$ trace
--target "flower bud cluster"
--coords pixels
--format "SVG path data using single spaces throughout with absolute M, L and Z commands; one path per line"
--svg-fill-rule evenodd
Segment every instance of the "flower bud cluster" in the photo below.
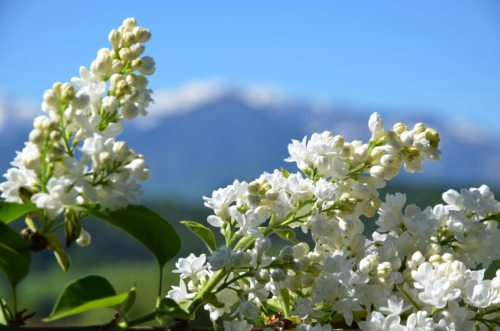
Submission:
M 19 152 L 5 175 L 6 181 L 0 184 L 1 197 L 7 201 L 22 203 L 30 201 L 47 212 L 40 215 L 42 225 L 51 224 L 71 206 L 82 205 L 95 205 L 112 210 L 138 203 L 142 194 L 139 183 L 149 178 L 149 169 L 142 156 L 129 148 L 125 142 L 115 139 L 122 131 L 121 119 L 132 119 L 139 114 L 146 115 L 145 109 L 152 100 L 146 77 L 154 72 L 154 60 L 143 55 L 144 45 L 151 37 L 149 30 L 138 26 L 134 18 L 129 18 L 117 29 L 110 33 L 111 49 L 100 49 L 89 69 L 80 67 L 80 77 L 72 79 L 72 83 L 56 83 L 43 94 L 42 109 L 46 114 L 36 118 L 31 132 L 23 150 Z M 80 240 L 84 244 L 88 242 L 87 237 Z

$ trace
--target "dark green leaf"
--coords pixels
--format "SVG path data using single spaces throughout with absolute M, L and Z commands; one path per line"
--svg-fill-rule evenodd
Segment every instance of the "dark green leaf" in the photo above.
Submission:
M 0 222 L 0 268 L 7 276 L 12 286 L 15 286 L 28 274 L 30 266 L 30 252 L 27 243 L 21 238 L 19 234 L 4 223 Z
M 180 240 L 177 234 L 171 225 L 164 219 L 154 212 L 143 206 L 130 205 L 123 209 L 115 211 L 97 211 L 89 208 L 85 209 L 88 214 L 98 217 L 121 229 L 136 239 L 152 252 L 161 267 L 163 267 L 167 261 L 177 254 L 180 248 Z
M 201 239 L 205 244 L 209 250 L 211 252 L 215 251 L 217 248 L 214 234 L 211 229 L 208 228 L 203 225 L 196 222 L 190 221 L 181 221 L 180 223 L 184 225 Z
M 159 311 L 160 311 L 162 315 L 174 318 L 183 319 L 185 320 L 192 319 L 192 317 L 189 313 L 184 310 L 173 300 L 169 298 L 165 298 L 163 299 L 162 299 L 159 307 Z
M 496 273 L 496 271 L 500 269 L 500 260 L 495 260 L 486 271 L 485 274 L 485 279 L 492 279 L 495 277 Z
M 284 228 L 282 229 L 274 229 L 273 231 L 281 238 L 285 240 L 289 241 L 293 243 L 298 243 L 299 241 L 296 236 L 296 232 L 292 229 L 288 228 Z
M 127 299 L 129 293 L 122 293 L 117 295 L 111 284 L 104 278 L 99 276 L 91 275 L 72 282 L 68 284 L 59 297 L 49 317 L 44 319 L 45 322 L 53 321 L 73 315 L 82 313 L 90 310 L 104 308 L 111 308 L 116 307 L 124 303 Z
M 26 214 L 37 210 L 36 206 L 32 204 L 23 204 L 1 201 L 0 202 L 0 221 L 5 223 L 9 223 L 17 219 Z

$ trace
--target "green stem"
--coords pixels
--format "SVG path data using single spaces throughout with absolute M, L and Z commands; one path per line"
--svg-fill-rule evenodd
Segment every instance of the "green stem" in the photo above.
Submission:
M 123 329 L 129 328 L 134 326 L 138 325 L 151 321 L 155 319 L 157 315 L 157 312 L 155 311 L 153 312 L 148 314 L 128 322 L 128 323 L 124 321 L 124 322 L 119 323 L 118 326 Z
M 14 319 L 17 315 L 18 310 L 17 309 L 17 290 L 16 286 L 12 286 L 13 300 L 13 310 L 14 312 L 13 317 Z
M 396 286 L 399 291 L 405 295 L 405 296 L 412 304 L 417 310 L 421 310 L 421 309 L 415 300 L 399 285 Z
M 200 307 L 203 302 L 203 297 L 210 293 L 226 275 L 227 271 L 224 269 L 220 269 L 222 270 L 217 271 L 214 275 L 200 291 L 196 295 L 192 302 L 189 305 L 187 311 L 189 314 L 193 314 Z
M 158 290 L 157 303 L 156 307 L 158 308 L 160 305 L 162 295 L 162 291 L 163 273 L 163 266 L 160 266 L 159 275 L 159 283 Z

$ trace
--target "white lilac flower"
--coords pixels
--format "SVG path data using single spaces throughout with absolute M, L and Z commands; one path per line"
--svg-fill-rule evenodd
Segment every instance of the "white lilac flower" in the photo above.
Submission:
M 83 201 L 78 199 L 78 192 L 76 192 L 72 186 L 74 182 L 70 179 L 63 176 L 59 178 L 50 178 L 47 184 L 47 192 L 42 192 L 34 194 L 31 199 L 38 208 L 47 209 L 50 219 L 55 219 L 64 210 L 64 206 L 69 205 L 76 205 Z
M 166 296 L 167 297 L 173 300 L 178 303 L 180 303 L 185 302 L 194 298 L 196 294 L 197 293 L 189 293 L 187 289 L 186 285 L 183 280 L 181 280 L 179 286 L 172 286 L 170 290 L 168 292 Z
M 441 317 L 438 322 L 438 326 L 446 330 L 455 331 L 468 331 L 474 329 L 474 321 L 471 320 L 476 314 L 464 307 L 460 307 L 459 303 L 455 299 L 448 302 L 446 310 L 441 311 Z
M 171 272 L 176 273 L 180 273 L 180 278 L 182 279 L 189 278 L 194 281 L 198 281 L 203 278 L 208 274 L 206 268 L 208 267 L 205 265 L 206 259 L 206 255 L 202 254 L 198 257 L 191 253 L 187 258 L 181 258 L 175 263 L 176 269 Z
M 253 327 L 253 326 L 248 324 L 247 321 L 243 320 L 233 320 L 231 321 L 223 321 L 224 331 L 251 331 Z
M 431 263 L 426 262 L 420 265 L 417 270 L 412 270 L 411 275 L 415 282 L 415 288 L 423 291 L 419 293 L 418 297 L 422 302 L 436 307 L 437 308 L 444 308 L 449 300 L 453 300 L 459 297 L 461 293 L 461 290 L 458 285 L 453 283 L 453 279 L 459 279 L 464 272 L 463 264 L 452 262 L 446 262 L 433 267 Z
M 362 331 L 378 331 L 397 330 L 401 330 L 402 327 L 400 323 L 401 320 L 399 315 L 392 315 L 384 316 L 381 312 L 374 311 L 368 315 L 365 321 L 362 321 L 358 323 L 359 326 Z
M 323 325 L 319 323 L 314 324 L 316 325 L 302 324 L 297 325 L 296 330 L 299 331 L 330 331 L 332 330 L 332 326 L 329 324 L 325 324 Z
M 380 207 L 378 212 L 379 216 L 378 220 L 375 223 L 381 228 L 377 231 L 381 232 L 392 231 L 396 233 L 400 233 L 401 229 L 400 227 L 403 223 L 403 215 L 402 211 L 404 206 L 406 202 L 406 195 L 399 193 L 394 194 L 396 195 L 387 194 L 385 200 Z
M 393 295 L 392 296 L 388 298 L 384 298 L 386 302 L 384 306 L 381 305 L 378 309 L 379 311 L 388 315 L 392 314 L 396 315 L 400 315 L 409 309 L 413 307 L 409 304 L 405 305 L 405 301 L 404 298 Z
M 229 268 L 232 254 L 231 249 L 226 247 L 227 246 L 220 246 L 212 255 L 208 257 L 208 262 L 210 265 L 211 270 L 215 271 L 224 268 Z
M 432 319 L 426 311 L 419 311 L 409 315 L 406 322 L 406 326 L 405 330 L 410 331 L 434 331 L 436 328 L 436 326 Z
M 236 313 L 239 314 L 240 318 L 250 320 L 257 320 L 259 317 L 259 311 L 257 307 L 252 303 L 243 299 L 240 302 L 238 309 L 237 307 Z
M 465 302 L 469 305 L 479 308 L 486 308 L 492 305 L 494 301 L 498 299 L 499 294 L 498 290 L 494 290 L 491 286 L 491 280 L 486 280 L 476 284 L 468 287 L 465 292 Z
M 0 183 L 0 189 L 2 192 L 1 197 L 7 201 L 10 202 L 22 203 L 23 201 L 20 195 L 20 189 L 24 188 L 29 190 L 38 183 L 36 175 L 32 170 L 20 168 L 10 168 L 3 176 L 7 181 Z
M 209 311 L 210 315 L 210 319 L 214 321 L 218 320 L 223 314 L 231 312 L 232 306 L 236 304 L 239 300 L 239 299 L 235 291 L 231 289 L 226 288 L 216 293 L 216 299 L 221 305 L 217 307 L 211 304 L 205 304 L 204 307 L 205 310 Z

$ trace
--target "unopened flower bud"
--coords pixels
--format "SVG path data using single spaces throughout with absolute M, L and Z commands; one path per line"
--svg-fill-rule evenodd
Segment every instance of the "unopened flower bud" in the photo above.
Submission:
M 53 89 L 49 89 L 45 91 L 43 96 L 43 100 L 48 106 L 56 108 L 58 105 L 58 98 L 56 94 Z
M 138 25 L 135 18 L 132 17 L 124 19 L 124 20 L 122 24 L 123 27 L 127 29 L 131 30 Z
M 111 161 L 111 157 L 109 152 L 103 151 L 104 152 L 100 152 L 98 156 L 99 161 L 102 165 L 107 166 Z
M 395 124 L 394 123 L 393 130 L 396 134 L 400 134 L 404 132 L 405 131 L 407 131 L 407 126 L 402 123 L 399 122 Z
M 61 99 L 65 102 L 70 102 L 73 97 L 74 97 L 75 93 L 76 92 L 74 87 L 70 84 L 68 83 L 64 83 L 61 88 Z
M 111 72 L 119 72 L 123 70 L 124 66 L 125 66 L 123 62 L 117 59 L 113 59 L 115 60 L 112 60 Z
M 297 262 L 299 269 L 298 271 L 304 272 L 308 269 L 310 265 L 310 261 L 308 257 L 306 256 L 301 256 L 303 257 L 299 258 Z
M 102 99 L 102 108 L 107 112 L 112 112 L 117 109 L 118 103 L 116 97 L 112 96 L 107 96 Z
M 135 27 L 132 31 L 133 35 L 134 33 L 135 39 L 139 42 L 145 42 L 149 41 L 151 37 L 151 33 L 148 29 L 140 27 Z
M 313 263 L 318 263 L 322 262 L 323 258 L 323 257 L 319 252 L 313 251 L 309 253 L 308 256 L 312 264 Z
M 50 139 L 53 141 L 59 141 L 61 139 L 62 135 L 60 131 L 56 130 L 51 132 L 50 133 Z
M 120 49 L 119 54 L 120 58 L 124 61 L 126 62 L 131 61 L 134 59 L 135 59 L 134 53 L 132 52 L 130 48 L 125 47 L 125 48 Z
M 343 136 L 337 135 L 333 137 L 333 146 L 336 148 L 342 148 L 344 145 L 345 140 Z
M 273 189 L 270 190 L 265 193 L 266 197 L 266 198 L 272 201 L 274 201 L 278 199 L 279 197 L 279 192 Z
M 131 119 L 135 118 L 139 114 L 139 110 L 136 105 L 132 102 L 128 102 L 122 106 L 121 111 L 122 116 L 126 119 Z
M 58 144 L 53 144 L 52 146 L 51 144 L 50 152 L 53 159 L 53 160 L 58 159 L 64 154 L 64 148 L 62 145 Z
M 270 275 L 268 270 L 266 269 L 260 269 L 256 271 L 255 278 L 259 283 L 264 284 L 270 281 Z
M 146 56 L 141 58 L 141 62 L 138 68 L 138 69 L 142 74 L 146 75 L 150 75 L 154 73 L 155 71 L 155 62 L 153 58 L 148 56 Z
M 441 256 L 437 254 L 430 256 L 428 260 L 431 264 L 439 264 L 443 262 L 443 260 Z
M 42 131 L 38 129 L 35 129 L 31 131 L 29 135 L 29 139 L 32 143 L 37 144 L 41 143 L 43 141 L 44 135 L 43 131 Z
M 280 269 L 272 269 L 271 274 L 271 278 L 274 282 L 278 282 L 285 281 L 286 279 L 286 274 L 284 270 Z
M 269 238 L 261 237 L 262 238 L 257 238 L 255 242 L 255 247 L 257 251 L 258 254 L 267 251 L 271 246 L 271 241 Z
M 52 85 L 52 89 L 56 95 L 60 95 L 61 93 L 61 89 L 63 84 L 60 82 L 56 82 Z
M 381 166 L 372 166 L 369 171 L 371 176 L 379 178 L 383 178 L 385 175 L 385 168 Z
M 130 32 L 124 32 L 122 35 L 122 46 L 127 47 L 135 43 L 136 41 L 134 35 Z
M 441 257 L 444 262 L 450 262 L 454 261 L 454 256 L 452 254 L 448 253 L 444 253 Z
M 148 83 L 148 81 L 146 77 L 142 75 L 134 75 L 134 84 L 136 87 L 137 88 L 141 90 L 145 89 Z
M 234 252 L 231 256 L 230 261 L 231 266 L 235 267 L 236 268 L 247 266 L 251 261 L 251 255 L 247 252 L 241 251 L 243 250 L 239 250 Z
M 44 115 L 40 116 L 37 116 L 34 120 L 34 128 L 40 130 L 45 130 L 45 129 L 48 125 L 47 123 L 51 120 L 46 116 L 42 116 Z
M 391 272 L 393 269 L 391 263 L 387 262 L 383 262 L 377 265 L 377 275 L 382 278 L 384 278 L 388 276 Z
M 88 246 L 91 242 L 91 236 L 87 231 L 82 228 L 79 236 L 75 241 L 78 246 L 83 247 Z
M 293 257 L 296 259 L 298 259 L 305 256 L 309 253 L 309 248 L 308 244 L 304 242 L 300 242 L 292 247 L 293 253 Z
M 413 128 L 414 134 L 416 134 L 424 132 L 426 130 L 426 126 L 422 123 L 416 123 Z
M 420 251 L 416 251 L 412 256 L 411 259 L 406 261 L 407 266 L 412 269 L 417 269 L 421 264 L 425 262 L 425 258 Z
M 121 40 L 121 33 L 118 31 L 114 29 L 112 30 L 111 30 L 108 37 L 109 41 L 114 49 L 115 49 L 119 48 L 119 44 Z
M 113 151 L 115 155 L 116 155 L 118 159 L 123 160 L 127 155 L 128 157 L 129 149 L 127 145 L 126 142 L 122 141 L 117 141 L 113 146 Z

